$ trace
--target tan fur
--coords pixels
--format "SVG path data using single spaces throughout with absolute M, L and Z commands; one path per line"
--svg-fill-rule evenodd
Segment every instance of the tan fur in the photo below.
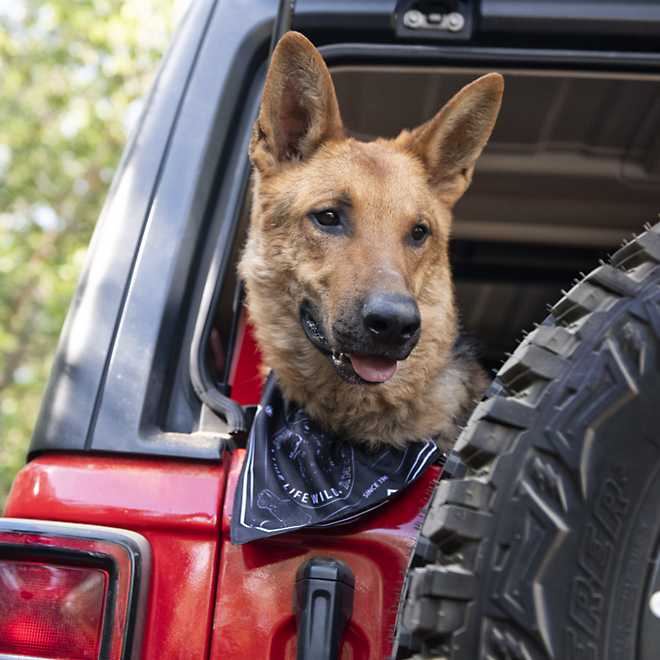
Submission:
M 332 82 L 320 55 L 302 35 L 289 32 L 280 42 L 273 56 L 250 152 L 254 168 L 253 206 L 248 240 L 239 267 L 246 284 L 248 308 L 267 371 L 273 368 L 286 397 L 303 405 L 309 414 L 325 427 L 373 444 L 398 444 L 438 435 L 445 445 L 455 439 L 457 428 L 485 387 L 486 379 L 476 363 L 454 351 L 458 325 L 448 255 L 452 206 L 469 185 L 475 161 L 491 133 L 502 95 L 502 77 L 492 73 L 465 87 L 433 119 L 412 132 L 405 131 L 396 139 L 364 143 L 344 136 Z M 328 330 L 347 305 L 374 288 L 414 295 L 422 315 L 421 340 L 390 381 L 376 385 L 352 385 L 340 379 L 330 361 L 311 344 L 301 328 L 298 309 L 304 297 L 313 300 L 321 312 L 323 325 Z M 355 225 L 351 236 L 329 236 L 319 231 L 308 219 L 310 210 L 345 205 Z M 429 225 L 432 233 L 422 247 L 411 247 L 405 238 L 420 219 Z

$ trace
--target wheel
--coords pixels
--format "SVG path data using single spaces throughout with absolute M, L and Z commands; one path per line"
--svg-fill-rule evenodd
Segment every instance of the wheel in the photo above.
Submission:
M 468 468 L 465 478 L 439 482 L 424 521 L 402 599 L 394 656 L 459 660 L 658 660 L 660 654 L 660 222 L 616 252 L 610 259 L 574 286 L 552 309 L 545 322 L 528 335 L 500 371 L 488 396 L 479 404 L 454 448 Z

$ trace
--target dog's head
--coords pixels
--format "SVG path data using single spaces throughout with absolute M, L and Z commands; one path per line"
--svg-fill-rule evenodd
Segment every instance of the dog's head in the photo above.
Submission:
M 311 368 L 308 360 L 294 360 L 309 375 L 331 366 L 336 377 L 353 384 L 387 387 L 415 361 L 422 374 L 451 350 L 456 332 L 456 317 L 448 257 L 451 209 L 470 183 L 474 166 L 492 131 L 501 103 L 503 80 L 499 74 L 488 74 L 466 86 L 426 123 L 393 139 L 363 143 L 345 135 L 331 77 L 318 51 L 303 35 L 291 32 L 283 37 L 273 55 L 250 148 L 255 174 L 251 229 L 240 269 L 248 287 L 248 302 L 266 362 L 277 369 L 280 380 L 286 371 L 294 378 L 293 365 L 282 365 L 296 351 L 315 356 Z M 421 351 L 424 342 L 434 350 Z M 414 103 L 416 99 L 402 99 L 402 103 Z

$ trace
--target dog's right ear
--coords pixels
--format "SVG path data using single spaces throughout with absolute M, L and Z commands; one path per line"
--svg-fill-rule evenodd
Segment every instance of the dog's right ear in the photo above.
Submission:
M 334 87 L 330 74 L 320 54 L 307 38 L 296 32 L 288 32 L 282 37 L 273 53 L 267 76 L 259 114 L 254 130 L 250 146 L 250 158 L 259 171 L 266 172 L 288 161 L 307 159 L 325 140 L 341 138 L 344 134 Z

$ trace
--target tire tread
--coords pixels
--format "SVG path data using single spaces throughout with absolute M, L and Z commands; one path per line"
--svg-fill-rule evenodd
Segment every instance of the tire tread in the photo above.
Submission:
M 474 609 L 469 606 L 476 597 L 480 566 L 485 554 L 479 549 L 492 531 L 495 512 L 492 508 L 497 488 L 497 467 L 514 450 L 525 430 L 532 426 L 544 401 L 543 388 L 552 383 L 570 395 L 568 383 L 574 363 L 573 357 L 581 344 L 602 330 L 603 313 L 619 302 L 636 296 L 652 276 L 657 279 L 657 266 L 660 262 L 660 222 L 613 254 L 608 264 L 603 264 L 578 283 L 553 306 L 546 322 L 531 332 L 502 367 L 497 377 L 506 390 L 479 403 L 453 448 L 470 469 L 465 479 L 439 481 L 420 533 L 426 559 L 416 556 L 412 563 L 417 567 L 409 574 L 400 612 L 400 621 L 404 634 L 415 642 L 407 652 L 395 643 L 395 658 L 441 658 L 449 660 L 477 660 L 471 656 L 461 654 L 453 635 L 465 626 Z M 514 642 L 502 636 L 501 644 L 515 646 Z M 453 557 L 463 561 L 445 565 Z

